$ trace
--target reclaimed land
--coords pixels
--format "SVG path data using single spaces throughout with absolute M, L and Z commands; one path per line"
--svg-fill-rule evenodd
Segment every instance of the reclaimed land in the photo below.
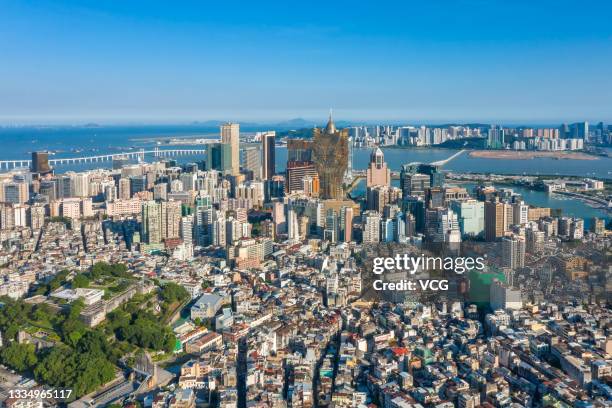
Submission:
M 567 159 L 574 160 L 598 160 L 598 157 L 581 152 L 555 151 L 526 151 L 504 150 L 477 150 L 470 152 L 469 156 L 476 158 L 499 159 L 509 159 L 522 160 L 540 158 Z

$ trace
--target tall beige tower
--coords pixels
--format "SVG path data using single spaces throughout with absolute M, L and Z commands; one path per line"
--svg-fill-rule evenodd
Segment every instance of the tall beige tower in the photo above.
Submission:
M 221 134 L 221 143 L 225 144 L 229 144 L 231 147 L 231 173 L 234 175 L 238 175 L 240 172 L 239 147 L 239 139 L 240 131 L 239 124 L 235 123 L 226 123 L 221 126 L 220 130 Z
M 488 241 L 494 241 L 504 236 L 504 234 L 507 229 L 507 217 L 506 206 L 504 203 L 487 201 L 484 208 L 485 222 L 485 239 Z
M 389 186 L 390 184 L 390 172 L 384 159 L 384 155 L 381 149 L 377 147 L 371 154 L 370 158 L 370 162 L 366 173 L 367 177 L 367 187 L 378 185 Z

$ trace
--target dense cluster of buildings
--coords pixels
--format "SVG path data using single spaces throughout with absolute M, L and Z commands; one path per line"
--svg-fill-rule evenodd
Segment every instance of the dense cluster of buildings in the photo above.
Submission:
M 479 146 L 483 148 L 500 149 L 552 151 L 573 150 L 584 150 L 585 143 L 600 144 L 612 144 L 612 133 L 609 127 L 600 122 L 594 127 L 589 127 L 589 122 L 579 122 L 570 125 L 564 124 L 557 128 L 548 128 L 485 126 L 477 124 L 471 125 L 450 125 L 442 127 L 416 126 L 357 126 L 348 128 L 348 134 L 355 147 L 394 146 L 431 146 L 440 145 L 450 142 L 471 139 L 475 143 L 473 147 Z
M 220 142 L 208 144 L 206 160 L 198 162 L 115 163 L 114 168 L 54 174 L 43 153 L 36 153 L 31 171 L 16 171 L 0 176 L 0 295 L 55 305 L 83 298 L 85 306 L 80 316 L 91 328 L 101 323 L 109 312 L 136 295 L 155 291 L 152 278 L 181 285 L 192 299 L 172 328 L 177 338 L 176 375 L 169 386 L 138 394 L 131 391 L 115 398 L 129 407 L 136 400 L 148 407 L 384 407 L 605 407 L 612 398 L 612 344 L 609 301 L 612 269 L 608 258 L 612 239 L 603 220 L 569 217 L 552 209 L 529 206 L 515 191 L 482 184 L 472 191 L 447 181 L 439 165 L 412 162 L 402 166 L 397 187 L 380 149 L 373 149 L 366 173 L 366 194 L 361 200 L 350 199 L 345 190 L 352 145 L 391 144 L 437 144 L 449 139 L 485 136 L 478 127 L 337 129 L 331 119 L 325 128 L 315 130 L 314 138 L 287 141 L 288 159 L 285 174 L 275 173 L 275 132 L 259 133 L 256 145 L 241 146 L 238 124 L 222 125 Z M 486 270 L 460 277 L 453 300 L 441 296 L 428 303 L 407 294 L 371 297 L 368 261 L 374 255 L 394 256 L 440 250 L 446 254 L 486 257 Z M 45 296 L 33 292 L 63 270 L 84 271 L 99 261 L 124 264 L 135 280 L 107 294 L 103 290 L 62 287 Z M 519 130 L 528 139 L 572 140 L 556 129 Z M 491 128 L 487 140 L 506 144 L 506 130 Z M 577 125 L 570 128 L 582 140 L 593 132 Z

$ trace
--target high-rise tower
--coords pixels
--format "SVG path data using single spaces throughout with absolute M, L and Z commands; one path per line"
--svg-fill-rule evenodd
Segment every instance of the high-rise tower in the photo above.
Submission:
M 287 139 L 287 154 L 286 177 L 285 187 L 287 192 L 290 193 L 303 190 L 304 186 L 304 179 L 309 178 L 317 180 L 317 187 L 319 179 L 318 174 L 313 160 L 313 141 L 302 139 Z
M 227 123 L 222 125 L 220 129 L 221 135 L 221 143 L 230 145 L 231 155 L 231 174 L 236 175 L 240 173 L 239 143 L 239 137 L 240 131 L 239 124 L 235 123 Z
M 32 172 L 37 173 L 46 174 L 51 172 L 52 170 L 49 164 L 48 156 L 49 156 L 48 152 L 44 151 L 39 151 L 35 152 L 32 152 Z
M 344 199 L 343 178 L 347 169 L 349 152 L 348 139 L 348 131 L 345 129 L 341 130 L 337 130 L 330 113 L 329 120 L 325 129 L 321 130 L 317 128 L 314 129 L 313 147 L 313 156 L 315 165 L 320 181 L 320 197 L 324 199 Z
M 507 218 L 506 213 L 506 204 L 499 202 L 486 201 L 484 206 L 485 226 L 485 239 L 488 241 L 494 241 L 502 237 L 506 230 L 506 223 Z
M 370 155 L 370 162 L 368 166 L 367 173 L 367 187 L 379 185 L 390 186 L 390 172 L 384 159 L 384 155 L 381 149 L 377 147 Z
M 270 180 L 275 173 L 275 131 L 266 132 L 262 135 L 261 139 L 262 143 L 262 163 L 263 167 L 262 178 L 265 180 Z

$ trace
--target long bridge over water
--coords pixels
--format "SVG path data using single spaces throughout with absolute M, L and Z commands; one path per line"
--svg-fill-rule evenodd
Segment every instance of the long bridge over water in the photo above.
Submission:
M 145 156 L 162 157 L 189 156 L 203 154 L 207 153 L 205 149 L 160 149 L 156 147 L 154 150 L 142 150 L 100 155 L 81 157 L 50 158 L 48 162 L 51 167 L 66 165 L 107 162 L 117 158 L 123 158 L 133 160 L 144 161 Z M 14 160 L 6 160 L 0 161 L 0 171 L 18 168 L 31 167 L 33 161 L 29 160 L 18 159 Z M 462 150 L 445 159 L 431 163 L 433 165 L 444 165 L 466 151 Z M 353 171 L 357 179 L 365 176 L 365 171 Z M 399 178 L 399 172 L 392 172 L 392 178 Z
M 463 149 L 445 159 L 430 163 L 433 165 L 442 166 L 454 159 L 465 152 L 467 150 Z
M 81 157 L 50 158 L 48 162 L 51 167 L 66 165 L 72 165 L 79 164 L 105 162 L 122 158 L 134 160 L 144 161 L 145 156 L 162 157 L 190 156 L 194 155 L 205 154 L 206 149 L 162 149 L 156 148 L 153 150 L 146 150 L 142 149 L 137 151 L 133 151 L 109 154 Z M 9 170 L 17 168 L 31 167 L 33 161 L 29 160 L 21 160 L 8 160 L 0 161 L 0 170 Z

